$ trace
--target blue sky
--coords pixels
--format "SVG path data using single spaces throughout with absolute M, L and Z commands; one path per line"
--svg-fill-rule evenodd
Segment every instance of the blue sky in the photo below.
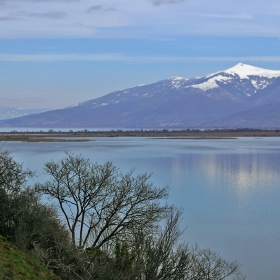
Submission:
M 174 76 L 191 77 L 201 76 L 220 70 L 229 68 L 240 62 L 264 68 L 280 70 L 280 2 L 273 0 L 262 1 L 254 0 L 134 0 L 0 0 L 0 105 L 15 107 L 56 109 L 65 107 L 85 100 L 92 99 L 116 90 L 154 82 Z

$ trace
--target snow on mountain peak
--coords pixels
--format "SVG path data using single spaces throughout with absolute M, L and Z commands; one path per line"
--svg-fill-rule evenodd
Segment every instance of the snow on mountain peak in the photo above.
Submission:
M 170 84 L 174 87 L 172 88 L 180 88 L 184 82 L 188 81 L 189 80 L 188 78 L 178 77 L 172 77 L 166 80 L 172 83 Z
M 210 79 L 202 83 L 197 84 L 193 85 L 192 85 L 189 87 L 195 88 L 202 89 L 200 90 L 206 91 L 212 89 L 220 87 L 217 84 L 215 79 L 213 78 L 214 79 Z
M 268 78 L 272 78 L 279 77 L 280 75 L 280 71 L 270 70 L 257 67 L 241 63 L 239 63 L 233 67 L 228 69 L 222 72 L 229 74 L 233 74 L 233 75 L 237 74 L 241 79 L 248 79 L 250 75 L 251 76 L 259 76 Z
M 175 80 L 173 81 L 177 80 L 181 81 L 182 80 L 188 80 L 188 78 L 180 77 L 172 77 L 168 79 L 171 80 Z
M 257 67 L 241 63 L 238 64 L 226 70 L 213 73 L 208 75 L 204 77 L 206 80 L 199 84 L 193 85 L 190 87 L 198 88 L 204 91 L 215 88 L 219 87 L 219 83 L 228 83 L 236 78 L 233 78 L 239 76 L 239 79 L 251 79 L 251 83 L 254 88 L 258 90 L 259 89 L 263 89 L 267 87 L 271 83 L 267 79 L 275 78 L 280 77 L 280 71 L 270 70 Z

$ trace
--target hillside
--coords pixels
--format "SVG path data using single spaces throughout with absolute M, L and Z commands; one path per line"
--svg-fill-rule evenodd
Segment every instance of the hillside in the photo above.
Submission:
M 0 235 L 0 279 L 5 280 L 11 280 L 9 279 L 18 280 L 28 279 L 39 280 L 45 279 L 52 280 L 59 280 L 60 278 L 56 276 L 50 271 L 42 264 L 34 258 L 30 256 L 25 254 L 18 249 L 14 246 L 9 243 Z
M 207 128 L 218 127 L 222 128 L 251 126 L 252 127 L 270 127 L 274 128 L 280 126 L 280 118 L 277 113 L 278 108 L 270 105 L 269 113 L 275 116 L 272 120 L 267 120 L 266 112 L 261 106 L 280 102 L 280 71 L 269 70 L 240 63 L 228 69 L 197 78 L 190 78 L 174 77 L 151 84 L 138 86 L 113 92 L 99 98 L 82 102 L 60 110 L 54 110 L 13 119 L 0 121 L 0 127 L 46 127 L 50 128 L 69 127 L 77 127 L 88 128 L 92 127 L 145 128 L 173 127 L 182 128 Z M 258 117 L 252 119 L 252 109 Z M 276 110 L 274 114 L 271 110 Z
M 0 120 L 16 118 L 16 117 L 20 117 L 32 114 L 37 114 L 48 110 L 46 109 L 36 109 L 18 108 L 12 108 L 0 105 Z
M 224 126 L 231 127 L 239 127 L 262 128 L 280 128 L 280 102 L 275 102 L 259 106 L 250 110 L 245 111 L 241 111 L 237 113 L 224 117 L 222 117 L 214 121 L 210 121 L 209 124 L 211 124 L 214 129 L 215 125 L 212 123 L 216 122 L 218 125 L 218 127 Z M 207 127 L 209 123 L 205 122 L 205 126 Z

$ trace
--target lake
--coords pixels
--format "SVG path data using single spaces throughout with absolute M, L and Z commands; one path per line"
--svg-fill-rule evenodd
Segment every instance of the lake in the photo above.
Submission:
M 185 209 L 182 225 L 187 227 L 182 240 L 193 244 L 198 243 L 201 248 L 210 248 L 229 260 L 237 260 L 242 265 L 242 273 L 250 280 L 279 279 L 280 269 L 279 265 L 280 253 L 280 138 L 247 138 L 211 140 L 159 139 L 115 137 L 113 138 L 89 138 L 93 141 L 78 143 L 35 143 L 7 142 L 2 149 L 8 149 L 17 161 L 24 162 L 24 166 L 36 171 L 39 181 L 47 179 L 43 173 L 43 167 L 45 162 L 52 159 L 56 160 L 64 156 L 63 152 L 67 150 L 80 154 L 100 163 L 111 161 L 122 170 L 128 171 L 135 167 L 135 173 L 153 173 L 151 180 L 158 186 L 170 185 L 170 197 L 169 202 Z

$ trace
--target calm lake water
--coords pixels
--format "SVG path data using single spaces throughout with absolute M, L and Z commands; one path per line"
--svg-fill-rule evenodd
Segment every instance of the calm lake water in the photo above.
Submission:
M 135 167 L 135 173 L 153 172 L 152 180 L 156 186 L 170 185 L 170 203 L 184 208 L 184 217 L 182 225 L 188 226 L 182 239 L 192 244 L 196 242 L 203 248 L 209 247 L 229 260 L 236 260 L 243 265 L 242 272 L 250 280 L 275 280 L 280 279 L 280 172 L 280 138 L 241 138 L 229 140 L 204 140 L 129 138 L 122 138 L 91 138 L 91 142 L 77 143 L 31 143 L 9 142 L 4 145 L 4 149 L 9 150 L 17 161 L 24 162 L 24 166 L 36 171 L 38 178 L 41 182 L 46 178 L 42 171 L 45 162 L 52 159 L 58 159 L 64 156 L 63 151 L 68 150 L 82 155 L 100 163 L 111 161 L 123 170 L 128 171 Z

